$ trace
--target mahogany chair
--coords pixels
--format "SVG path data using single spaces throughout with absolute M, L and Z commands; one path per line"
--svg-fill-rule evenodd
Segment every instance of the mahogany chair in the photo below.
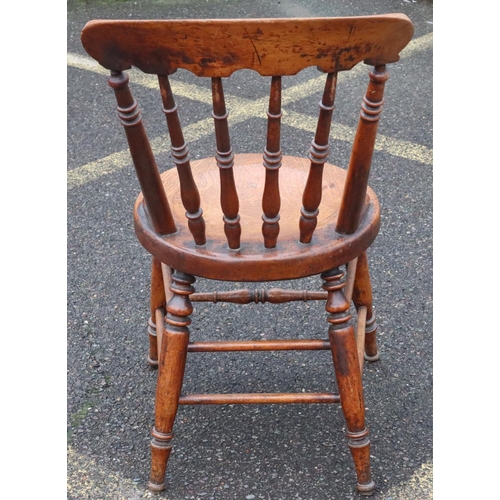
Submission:
M 171 451 L 174 421 L 179 404 L 316 403 L 340 403 L 346 420 L 348 443 L 353 457 L 360 494 L 372 494 L 375 486 L 370 473 L 370 444 L 365 419 L 362 380 L 363 359 L 377 361 L 376 327 L 366 252 L 378 233 L 380 222 L 379 201 L 367 183 L 387 76 L 386 65 L 399 60 L 399 54 L 413 36 L 413 25 L 404 14 L 338 18 L 218 20 L 99 20 L 88 22 L 81 35 L 87 53 L 112 72 L 108 82 L 115 92 L 119 115 L 142 190 L 134 208 L 135 231 L 140 242 L 152 255 L 150 342 L 149 363 L 158 365 L 155 419 L 151 445 L 152 463 L 149 488 L 155 492 L 163 490 L 166 465 Z M 187 352 L 228 351 L 311 350 L 331 349 L 338 392 L 283 394 L 181 394 Z M 324 300 L 329 326 L 327 340 L 262 340 L 207 342 L 190 342 L 188 325 L 195 301 L 263 302 L 280 303 L 297 300 Z M 239 69 L 251 69 L 270 79 L 267 137 L 260 154 L 234 154 L 230 141 L 227 112 L 223 90 L 223 79 Z M 307 158 L 284 156 L 280 146 L 282 76 L 294 75 L 310 65 L 326 73 L 316 132 Z M 180 67 L 200 77 L 211 78 L 216 147 L 215 156 L 191 162 L 168 78 Z M 361 61 L 372 67 L 347 170 L 327 163 L 330 131 L 338 73 L 351 69 Z M 160 174 L 142 123 L 140 112 L 128 86 L 129 77 L 124 71 L 134 66 L 146 73 L 157 75 L 176 168 Z M 241 290 L 228 292 L 195 293 L 195 276 L 218 281 L 269 282 L 307 277 L 319 274 L 323 280 L 322 291 L 294 291 L 272 288 L 266 291 Z M 351 299 L 357 311 L 357 328 L 352 327 L 350 309 Z

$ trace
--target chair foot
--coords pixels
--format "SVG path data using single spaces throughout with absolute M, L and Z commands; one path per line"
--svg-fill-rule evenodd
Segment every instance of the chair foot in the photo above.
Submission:
M 148 483 L 148 488 L 151 492 L 158 493 L 164 490 L 165 488 L 165 483 L 157 484 L 150 481 Z
M 357 484 L 357 489 L 359 494 L 363 496 L 370 496 L 374 494 L 375 490 L 375 484 L 372 480 L 370 483 L 366 484 Z
M 172 447 L 172 443 L 173 433 L 162 433 L 153 428 L 152 432 L 151 449 L 151 459 L 152 457 L 150 479 L 148 483 L 148 490 L 155 492 L 159 492 L 165 490 L 165 474 Z
M 364 357 L 365 361 L 371 362 L 375 362 L 379 360 L 380 360 L 380 355 L 377 351 L 376 355 L 373 356 L 369 356 L 365 353 Z
M 151 359 L 148 355 L 147 360 L 147 361 L 151 368 L 157 369 L 158 367 L 158 360 L 155 360 Z
M 375 484 L 371 477 L 370 456 L 370 448 L 369 431 L 366 427 L 361 431 L 354 431 L 356 432 L 347 431 L 348 442 L 354 462 L 358 481 L 357 485 L 357 489 L 360 494 L 368 496 L 374 493 Z

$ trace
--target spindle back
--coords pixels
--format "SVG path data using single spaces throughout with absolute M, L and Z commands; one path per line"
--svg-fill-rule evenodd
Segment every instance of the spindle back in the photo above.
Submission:
M 329 138 L 335 97 L 338 72 L 349 70 L 362 61 L 373 67 L 363 103 L 336 228 L 338 233 L 350 234 L 356 230 L 364 204 L 379 115 L 382 109 L 384 84 L 387 77 L 385 65 L 397 61 L 400 53 L 412 37 L 413 25 L 407 17 L 401 14 L 339 18 L 293 19 L 107 21 L 90 21 L 82 31 L 82 42 L 87 52 L 103 66 L 111 71 L 109 82 L 115 92 L 120 120 L 124 126 L 134 164 L 154 229 L 161 234 L 176 233 L 176 227 L 149 142 L 135 101 L 128 86 L 128 77 L 124 71 L 134 66 L 145 72 L 158 75 L 163 105 L 171 141 L 172 156 L 178 172 L 182 202 L 186 211 L 188 226 L 196 245 L 205 245 L 207 238 L 200 197 L 191 169 L 188 146 L 185 142 L 168 76 L 181 67 L 200 77 L 211 77 L 216 144 L 215 160 L 220 172 L 221 194 L 220 198 L 224 228 L 229 248 L 239 249 L 241 233 L 238 196 L 233 173 L 234 156 L 230 141 L 227 110 L 224 98 L 222 79 L 241 69 L 251 69 L 271 78 L 268 114 L 267 138 L 263 150 L 263 167 L 265 171 L 265 183 L 262 195 L 262 230 L 263 244 L 267 249 L 276 247 L 279 236 L 280 205 L 279 174 L 282 158 L 280 142 L 281 116 L 281 76 L 296 74 L 306 67 L 315 66 L 327 75 L 316 132 L 309 152 L 310 170 L 303 194 L 301 214 L 297 214 L 298 238 L 304 244 L 310 243 L 317 223 L 318 208 L 321 202 L 323 167 L 328 158 Z

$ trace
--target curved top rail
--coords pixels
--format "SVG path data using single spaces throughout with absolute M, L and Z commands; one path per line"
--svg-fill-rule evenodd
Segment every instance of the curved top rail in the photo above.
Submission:
M 402 13 L 367 16 L 332 18 L 191 20 L 96 20 L 88 22 L 82 32 L 82 42 L 86 51 L 104 67 L 113 71 L 123 71 L 134 66 L 146 73 L 159 74 L 170 74 L 183 67 L 198 76 L 225 77 L 240 69 L 253 69 L 263 76 L 293 75 L 309 66 L 316 66 L 324 72 L 334 72 L 348 70 L 361 61 L 375 66 L 398 61 L 400 52 L 412 38 L 414 29 L 408 17 Z

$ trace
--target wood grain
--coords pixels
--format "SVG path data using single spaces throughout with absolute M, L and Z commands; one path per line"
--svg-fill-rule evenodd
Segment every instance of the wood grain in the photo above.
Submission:
M 321 273 L 336 264 L 342 265 L 356 257 L 370 245 L 376 236 L 380 222 L 380 210 L 378 200 L 374 192 L 368 188 L 364 214 L 356 235 L 340 235 L 334 232 L 346 174 L 344 169 L 325 163 L 322 202 L 312 246 L 300 244 L 298 222 L 301 206 L 302 194 L 309 170 L 310 160 L 284 156 L 280 170 L 281 217 L 280 222 L 280 237 L 275 249 L 266 249 L 263 244 L 261 229 L 261 201 L 265 178 L 265 169 L 262 165 L 262 157 L 258 154 L 234 156 L 234 174 L 236 189 L 240 193 L 241 247 L 236 251 L 228 252 L 222 212 L 219 202 L 220 193 L 219 170 L 214 159 L 210 158 L 192 162 L 193 173 L 200 192 L 201 203 L 204 208 L 207 242 L 203 247 L 195 245 L 185 223 L 184 209 L 180 199 L 178 179 L 175 171 L 170 170 L 162 174 L 162 179 L 178 228 L 177 233 L 159 238 L 151 226 L 144 207 L 142 195 L 138 197 L 135 209 L 135 221 L 136 233 L 142 245 L 163 262 L 178 270 L 189 271 L 196 276 L 231 281 L 261 281 L 297 278 Z
M 149 488 L 154 492 L 164 490 L 166 465 L 172 448 L 173 426 L 179 404 L 341 403 L 347 428 L 346 432 L 358 479 L 357 490 L 362 494 L 373 494 L 375 486 L 370 471 L 370 443 L 366 426 L 362 382 L 363 350 L 367 361 L 378 360 L 375 319 L 366 251 L 376 237 L 380 224 L 380 206 L 368 182 L 387 72 L 385 65 L 396 61 L 414 33 L 411 21 L 403 13 L 382 15 L 338 18 L 189 20 L 97 20 L 89 22 L 82 31 L 82 43 L 89 54 L 112 73 L 108 81 L 115 93 L 119 112 L 142 191 L 136 201 L 134 212 L 135 232 L 141 244 L 153 257 L 150 311 L 150 360 L 158 364 L 155 423 L 151 443 L 152 462 Z M 181 394 L 187 354 L 193 352 L 296 350 L 318 350 L 331 349 L 339 393 Z M 193 301 L 262 302 L 280 303 L 297 300 L 325 300 L 329 339 L 188 341 Z M 234 155 L 230 140 L 228 117 L 221 79 L 241 69 L 250 69 L 271 78 L 267 135 L 263 154 Z M 281 76 L 294 74 L 312 65 L 327 74 L 316 131 L 308 159 L 281 156 Z M 213 113 L 216 144 L 214 157 L 191 162 L 168 77 L 180 68 L 212 80 Z M 331 122 L 334 106 L 338 72 L 348 70 L 363 61 L 372 67 L 347 171 L 327 162 Z M 160 175 L 125 71 L 133 66 L 158 76 L 176 169 L 169 170 Z M 292 291 L 282 288 L 206 293 L 195 293 L 195 276 L 222 281 L 270 282 L 322 274 L 324 291 Z M 350 316 L 351 297 L 358 311 L 357 343 Z M 340 266 L 349 263 L 347 288 Z
M 309 66 L 316 66 L 326 73 L 349 70 L 362 60 L 371 65 L 380 65 L 398 61 L 400 52 L 413 36 L 413 24 L 404 14 L 383 14 L 385 15 L 336 18 L 262 19 L 174 20 L 96 20 L 88 22 L 82 33 L 82 42 L 87 52 L 105 68 L 116 71 L 122 71 L 134 66 L 147 73 L 168 75 L 182 67 L 199 76 L 225 77 L 240 69 L 253 69 L 263 76 L 292 75 Z
M 340 399 L 339 395 L 334 393 L 247 393 L 241 394 L 230 393 L 228 394 L 194 394 L 182 396 L 179 401 L 180 405 L 224 404 L 298 404 L 339 403 Z

